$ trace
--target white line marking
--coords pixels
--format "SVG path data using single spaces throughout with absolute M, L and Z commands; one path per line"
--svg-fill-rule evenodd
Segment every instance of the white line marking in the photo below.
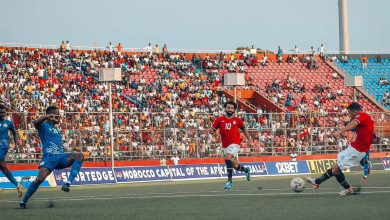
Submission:
M 249 196 L 255 196 L 259 197 L 266 196 L 271 196 L 292 195 L 296 196 L 305 195 L 314 195 L 312 196 L 321 195 L 333 195 L 337 196 L 337 192 L 335 191 L 333 192 L 329 192 L 307 193 L 303 192 L 299 193 L 292 192 L 280 193 L 248 193 L 214 194 L 173 194 L 173 193 L 158 195 L 159 194 L 152 195 L 154 194 L 135 194 L 127 196 L 109 196 L 111 195 L 96 197 L 88 197 L 82 196 L 75 198 L 67 198 L 63 197 L 51 198 L 37 198 L 31 201 L 51 201 L 55 202 L 68 201 L 82 201 L 101 200 L 105 200 L 128 199 L 143 199 L 166 198 L 187 198 L 193 197 L 191 198 L 202 197 L 226 197 Z M 377 194 L 390 193 L 390 191 L 372 191 L 368 192 L 360 192 L 360 194 Z M 0 203 L 15 203 L 19 202 L 19 200 L 1 200 Z M 183 191 L 178 193 L 184 193 Z

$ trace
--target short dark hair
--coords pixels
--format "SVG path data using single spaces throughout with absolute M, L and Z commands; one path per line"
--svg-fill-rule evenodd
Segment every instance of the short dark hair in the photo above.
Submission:
M 235 102 L 230 100 L 230 101 L 225 102 L 224 104 L 224 108 L 226 108 L 228 104 L 233 105 L 235 110 L 238 108 L 237 102 L 236 104 Z
M 352 102 L 347 108 L 349 110 L 360 111 L 362 110 L 362 106 L 356 102 Z
M 48 107 L 47 107 L 45 112 L 47 113 L 45 114 L 50 114 L 56 110 L 58 110 L 58 107 L 54 106 L 50 106 Z
M 2 109 L 6 110 L 5 106 L 2 104 L 0 104 L 0 110 L 4 110 Z

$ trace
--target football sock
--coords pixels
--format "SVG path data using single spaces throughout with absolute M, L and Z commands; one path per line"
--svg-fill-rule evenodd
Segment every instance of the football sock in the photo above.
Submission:
M 16 186 L 18 185 L 18 183 L 15 179 L 11 172 L 9 171 L 5 172 L 3 172 L 6 177 L 7 177 L 10 182 Z
M 318 184 L 320 184 L 333 176 L 332 169 L 328 169 L 322 176 L 316 179 L 315 178 L 315 183 Z
M 27 202 L 32 195 L 36 192 L 40 184 L 36 184 L 35 182 L 32 182 L 29 186 L 27 191 L 23 199 L 23 202 L 26 203 L 27 203 Z
M 364 176 L 367 178 L 370 173 L 370 169 L 369 158 L 369 152 L 367 152 L 365 157 L 362 159 L 364 160 L 363 167 L 364 173 L 363 177 Z
M 71 183 L 75 178 L 79 172 L 82 165 L 82 161 L 76 159 L 73 163 L 72 166 L 69 177 L 67 183 L 71 184 Z
M 347 182 L 343 173 L 344 172 L 340 172 L 340 174 L 336 175 L 335 176 L 337 180 L 344 188 L 345 189 L 351 188 L 350 187 L 350 186 L 348 182 Z
M 230 160 L 225 160 L 226 165 L 227 167 L 228 177 L 228 181 L 232 181 L 233 169 L 233 162 Z
M 245 167 L 240 164 L 236 167 L 238 168 L 234 168 L 238 171 L 245 172 Z

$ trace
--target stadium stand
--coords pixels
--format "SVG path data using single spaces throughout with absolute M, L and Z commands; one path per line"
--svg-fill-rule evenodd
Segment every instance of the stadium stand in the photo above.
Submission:
M 302 154 L 337 152 L 339 147 L 344 146 L 351 137 L 347 136 L 338 141 L 329 136 L 332 129 L 350 120 L 345 111 L 346 105 L 352 101 L 352 89 L 344 87 L 342 79 L 327 63 L 317 58 L 299 61 L 287 62 L 287 57 L 277 63 L 275 55 L 270 55 L 266 62 L 262 62 L 264 56 L 246 53 L 230 54 L 189 54 L 171 53 L 163 55 L 156 53 L 144 53 L 116 52 L 96 50 L 46 49 L 20 48 L 2 47 L 0 51 L 1 62 L 0 77 L 0 99 L 10 107 L 13 119 L 20 132 L 23 149 L 10 154 L 10 160 L 21 161 L 34 161 L 40 158 L 40 145 L 36 133 L 29 122 L 40 114 L 47 105 L 58 105 L 63 111 L 62 128 L 67 150 L 83 151 L 89 160 L 107 160 L 111 155 L 108 131 L 108 96 L 107 85 L 97 82 L 97 75 L 99 67 L 121 67 L 123 81 L 114 85 L 113 96 L 115 145 L 115 159 L 155 159 L 177 154 L 183 157 L 217 157 L 221 152 L 221 148 L 207 131 L 210 126 L 213 117 L 221 113 L 222 104 L 228 99 L 221 83 L 224 74 L 228 72 L 246 72 L 247 85 L 244 89 L 256 88 L 261 94 L 274 100 L 279 106 L 284 106 L 284 113 L 274 113 L 265 108 L 258 108 L 256 113 L 249 113 L 240 108 L 239 114 L 246 121 L 255 142 L 250 146 L 244 143 L 242 154 L 247 156 L 260 155 L 287 155 L 292 149 Z M 362 94 L 360 100 L 366 110 L 372 113 L 376 119 L 385 122 L 389 121 L 389 114 L 381 113 L 379 108 Z M 389 148 L 388 143 L 376 149 L 381 150 Z M 336 94 L 341 88 L 342 94 Z
M 390 96 L 388 95 L 390 91 L 390 61 L 388 58 L 382 59 L 379 55 L 375 58 L 368 58 L 367 63 L 364 68 L 362 59 L 355 58 L 346 60 L 347 62 L 342 61 L 337 59 L 335 63 L 344 73 L 350 76 L 363 76 L 364 89 L 374 98 L 379 102 L 383 104 L 390 111 Z

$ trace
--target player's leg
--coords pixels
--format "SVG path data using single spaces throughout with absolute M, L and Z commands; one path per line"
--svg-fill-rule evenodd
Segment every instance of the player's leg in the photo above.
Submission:
M 247 180 L 250 181 L 251 179 L 250 173 L 250 169 L 249 167 L 245 167 L 241 164 L 239 163 L 238 158 L 238 153 L 240 149 L 238 145 L 236 146 L 234 146 L 233 155 L 234 159 L 233 160 L 233 165 L 234 169 L 238 171 L 245 172 Z
M 17 182 L 12 174 L 9 170 L 5 162 L 5 161 L 0 159 L 0 169 L 3 173 L 8 179 L 11 183 L 15 185 L 18 193 L 19 198 L 23 196 L 22 184 Z
M 61 161 L 60 166 L 66 161 L 66 167 L 70 167 L 71 165 L 71 170 L 67 181 L 62 187 L 61 189 L 65 192 L 69 192 L 70 190 L 70 185 L 78 174 L 82 166 L 82 163 L 84 159 L 84 155 L 83 154 L 78 152 L 79 153 L 72 153 L 69 155 L 63 155 L 65 156 L 61 159 L 65 161 L 63 162 L 62 163 Z M 60 169 L 65 167 L 57 167 L 56 169 L 60 168 Z
M 233 184 L 232 180 L 233 170 L 233 156 L 232 154 L 228 152 L 227 147 L 225 150 L 225 163 L 227 167 L 228 179 L 228 180 L 223 188 L 228 189 L 232 188 Z
M 20 203 L 20 208 L 26 208 L 28 200 L 29 200 L 32 195 L 36 192 L 40 185 L 46 178 L 51 172 L 51 170 L 45 167 L 41 167 L 38 174 L 37 178 L 31 183 L 27 190 L 23 199 Z
M 314 189 L 317 189 L 321 186 L 319 185 L 337 174 L 334 173 L 334 171 L 340 172 L 339 165 L 337 164 L 344 164 L 345 162 L 345 158 L 348 154 L 348 148 L 339 153 L 337 156 L 338 157 L 337 162 L 334 166 L 326 171 L 321 177 L 317 178 L 310 177 L 306 177 L 307 182 L 311 184 L 313 184 L 312 185 Z
M 363 177 L 362 182 L 365 183 L 367 181 L 368 177 L 369 173 L 370 175 L 370 170 L 372 166 L 372 165 L 369 158 L 369 152 L 367 152 L 364 158 L 360 161 L 360 165 L 362 166 L 364 173 L 363 172 Z
M 337 164 L 335 164 L 332 168 L 332 172 L 335 177 L 339 183 L 344 189 L 339 192 L 339 195 L 342 196 L 346 195 L 352 192 L 352 188 L 349 184 L 345 177 L 344 173 L 342 172 L 342 168 Z
M 343 172 L 342 171 L 346 170 L 352 167 L 357 166 L 359 165 L 361 160 L 366 156 L 366 153 L 357 151 L 356 149 L 350 146 L 345 150 L 345 151 L 342 158 L 338 158 L 338 163 L 333 167 L 332 171 L 338 182 L 342 185 L 344 189 L 339 192 L 339 196 L 344 196 L 349 194 L 353 192 L 352 188 L 347 181 Z

